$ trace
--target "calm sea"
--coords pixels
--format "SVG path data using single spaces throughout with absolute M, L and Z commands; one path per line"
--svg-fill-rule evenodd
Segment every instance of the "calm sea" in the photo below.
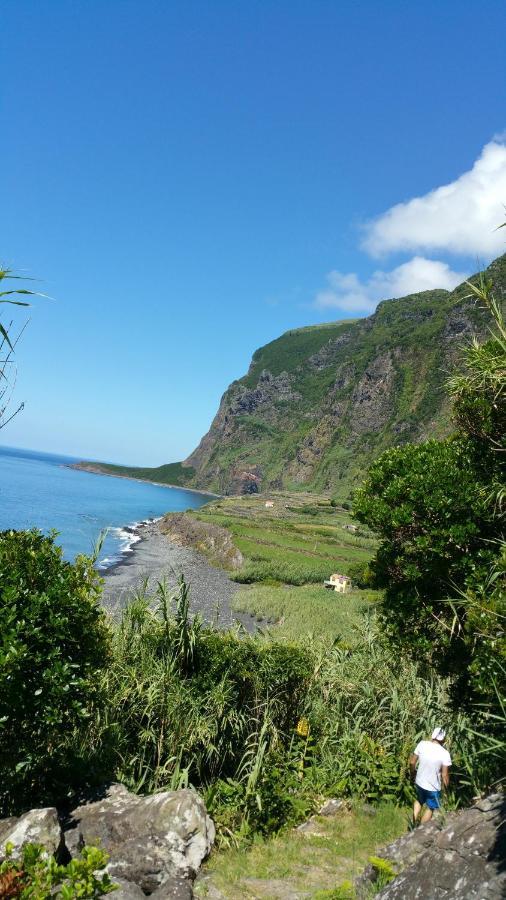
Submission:
M 59 531 L 57 542 L 62 546 L 65 558 L 71 560 L 79 553 L 90 553 L 101 531 L 109 528 L 100 556 L 100 568 L 106 568 L 130 552 L 137 537 L 124 528 L 162 515 L 166 512 L 197 508 L 207 501 L 208 497 L 176 488 L 167 488 L 131 480 L 97 475 L 68 468 L 68 464 L 77 461 L 73 458 L 32 451 L 0 447 L 0 530 L 36 527 L 47 533 L 52 529 Z

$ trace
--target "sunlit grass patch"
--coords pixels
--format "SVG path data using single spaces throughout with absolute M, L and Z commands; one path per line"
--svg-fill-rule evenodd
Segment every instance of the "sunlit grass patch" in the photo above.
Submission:
M 377 592 L 356 590 L 346 594 L 340 594 L 330 591 L 319 585 L 304 585 L 299 587 L 280 585 L 252 585 L 242 589 L 235 596 L 233 600 L 234 611 L 249 613 L 260 619 L 268 620 L 272 625 L 272 632 L 278 638 L 301 641 L 306 641 L 311 633 L 316 638 L 330 643 L 337 639 L 341 639 L 348 643 L 353 643 L 356 628 L 360 623 L 365 612 L 373 607 L 378 596 Z
M 270 839 L 257 839 L 249 849 L 226 850 L 212 855 L 204 873 L 227 900 L 252 900 L 256 898 L 279 898 L 287 896 L 287 889 L 311 896 L 320 890 L 331 890 L 358 876 L 377 849 L 398 837 L 407 830 L 408 811 L 390 804 L 381 804 L 373 811 L 357 804 L 353 809 L 331 818 L 315 817 L 313 834 L 304 834 L 296 830 L 290 830 Z M 197 896 L 206 897 L 206 879 L 197 888 Z

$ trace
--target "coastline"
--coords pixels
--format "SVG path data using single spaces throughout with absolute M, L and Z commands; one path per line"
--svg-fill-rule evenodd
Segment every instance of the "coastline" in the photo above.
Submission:
M 67 463 L 62 465 L 67 468 L 82 472 L 116 478 L 124 479 L 145 484 L 152 484 L 156 486 L 190 492 L 212 498 L 219 498 L 221 495 L 208 491 L 178 485 L 159 482 L 153 480 L 133 477 L 116 473 L 106 472 L 92 464 L 80 463 Z
M 117 615 L 136 591 L 142 590 L 145 582 L 150 593 L 155 594 L 159 582 L 164 581 L 170 590 L 176 589 L 179 576 L 184 575 L 190 590 L 190 608 L 193 615 L 200 614 L 206 623 L 214 624 L 221 628 L 231 628 L 238 622 L 251 634 L 256 630 L 257 623 L 250 615 L 236 612 L 232 609 L 232 598 L 240 588 L 239 584 L 232 581 L 226 571 L 212 566 L 202 554 L 195 550 L 179 546 L 159 530 L 159 519 L 141 522 L 136 526 L 126 526 L 137 538 L 121 559 L 99 572 L 103 580 L 102 604 L 113 615 Z

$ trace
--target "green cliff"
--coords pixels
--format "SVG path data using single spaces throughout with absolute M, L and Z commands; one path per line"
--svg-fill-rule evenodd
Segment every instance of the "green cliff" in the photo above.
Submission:
M 185 463 L 193 468 L 192 484 L 223 493 L 232 493 L 270 488 L 326 490 L 344 496 L 374 458 L 388 446 L 446 433 L 450 427 L 445 381 L 455 365 L 459 348 L 475 333 L 482 336 L 486 327 L 484 314 L 469 297 L 469 289 L 464 283 L 452 292 L 434 290 L 382 302 L 372 316 L 360 320 L 338 322 L 290 331 L 255 352 L 247 375 L 232 383 L 222 398 L 214 423 Z M 506 256 L 502 256 L 487 269 L 500 297 L 506 293 Z
M 459 348 L 475 334 L 484 336 L 487 320 L 469 296 L 469 288 L 464 283 L 453 291 L 433 290 L 381 302 L 373 316 L 291 330 L 254 353 L 248 373 L 227 388 L 209 431 L 184 463 L 145 469 L 99 465 L 101 471 L 230 494 L 275 489 L 330 491 L 343 499 L 370 463 L 386 447 L 447 433 L 451 426 L 445 381 L 457 362 Z M 500 298 L 506 295 L 506 254 L 495 261 L 487 271 Z

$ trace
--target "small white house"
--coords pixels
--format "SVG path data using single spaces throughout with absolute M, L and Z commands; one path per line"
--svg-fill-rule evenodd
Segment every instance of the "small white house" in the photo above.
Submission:
M 274 506 L 274 502 L 270 500 L 269 500 L 265 502 L 265 508 L 273 508 Z
M 351 579 L 347 576 L 337 573 L 333 573 L 329 579 L 324 581 L 324 586 L 337 592 L 344 593 L 351 589 Z

